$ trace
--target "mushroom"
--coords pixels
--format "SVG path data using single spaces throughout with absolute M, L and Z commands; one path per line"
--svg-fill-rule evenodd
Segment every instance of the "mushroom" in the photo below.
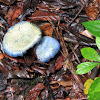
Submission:
M 34 24 L 27 21 L 22 21 L 20 22 L 19 22 L 13 26 L 10 27 L 5 35 L 3 39 L 3 42 L 2 43 L 4 52 L 8 54 L 8 55 L 12 57 L 23 56 L 24 52 L 25 54 L 27 50 L 32 47 L 37 43 L 38 43 L 41 37 L 42 33 L 39 27 L 38 27 Z
M 44 36 L 41 41 L 37 46 L 36 44 L 36 53 L 37 59 L 41 62 L 47 62 L 57 54 L 60 49 L 60 44 L 55 38 L 48 36 Z

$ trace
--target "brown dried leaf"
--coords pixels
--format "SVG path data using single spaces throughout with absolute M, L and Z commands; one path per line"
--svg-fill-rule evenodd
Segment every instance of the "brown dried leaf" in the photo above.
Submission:
M 0 0 L 0 2 L 2 2 L 8 5 L 10 5 L 14 3 L 16 1 L 14 0 Z
M 94 39 L 92 34 L 87 30 L 85 30 L 80 33 L 81 34 L 88 37 L 92 39 Z
M 49 4 L 48 6 L 45 2 L 41 2 L 41 3 L 37 5 L 37 8 L 40 10 L 49 10 Z
M 59 83 L 57 84 L 61 85 L 65 87 L 74 85 L 72 84 L 74 83 L 70 80 L 71 81 L 51 81 L 50 84 L 54 84 Z
M 28 94 L 27 96 L 27 100 L 33 100 L 39 95 L 41 90 L 45 87 L 44 84 L 40 83 L 39 84 L 32 88 Z
M 35 67 L 37 66 L 32 66 L 32 70 L 33 70 L 40 73 L 41 74 L 45 76 L 46 74 L 46 69 L 42 67 L 37 67 L 39 66 Z
M 38 20 L 49 21 L 47 20 L 58 21 L 60 18 L 60 16 L 55 13 L 51 12 L 44 11 L 36 10 L 35 13 L 34 12 L 30 18 L 29 16 L 29 19 L 34 20 Z
M 16 57 L 18 58 L 11 57 L 5 53 L 3 55 L 7 58 L 8 58 L 13 61 L 17 63 L 17 62 L 24 63 L 24 60 L 20 58 Z
M 55 64 L 56 70 L 59 70 L 63 65 L 64 60 L 64 56 L 59 56 L 57 59 Z
M 86 13 L 87 15 L 91 20 L 95 20 L 97 17 L 99 13 L 99 9 L 95 6 L 89 6 L 86 8 Z
M 23 9 L 21 8 L 23 7 L 19 7 L 13 6 L 8 10 L 7 16 L 6 14 L 5 19 L 7 20 L 8 24 L 12 25 L 12 21 L 19 17 Z
M 17 8 L 14 13 L 12 17 L 12 20 L 14 20 L 19 17 L 22 12 L 22 9 L 21 8 Z
M 47 36 L 51 36 L 52 38 L 53 30 L 53 29 L 50 23 L 45 23 L 41 25 L 40 28 L 45 35 Z

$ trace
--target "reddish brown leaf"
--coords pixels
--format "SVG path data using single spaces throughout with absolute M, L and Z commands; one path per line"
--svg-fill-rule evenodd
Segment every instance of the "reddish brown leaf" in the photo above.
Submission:
M 40 92 L 45 86 L 41 83 L 39 83 L 39 84 L 32 88 L 28 94 L 27 96 L 27 100 L 33 100 L 38 96 Z
M 49 5 L 45 4 L 47 3 L 42 2 L 41 3 L 37 5 L 37 8 L 40 10 L 49 10 Z
M 46 69 L 45 68 L 32 66 L 32 69 L 35 71 L 40 73 L 45 76 L 46 74 Z
M 30 55 L 26 55 L 25 58 L 25 60 L 28 66 L 29 66 L 33 63 L 35 58 L 33 57 L 35 56 Z
M 56 70 L 58 70 L 63 66 L 64 58 L 63 56 L 59 56 L 57 59 L 55 64 Z
M 0 2 L 2 2 L 8 5 L 10 5 L 14 3 L 16 1 L 14 0 L 0 0 Z
M 0 59 L 3 59 L 4 57 L 2 53 L 0 53 Z
M 51 20 L 54 21 L 52 20 L 57 21 L 60 19 L 60 16 L 55 13 L 51 12 L 44 11 L 40 10 L 42 11 L 38 10 L 36 10 L 35 13 L 34 12 L 30 18 L 29 16 L 29 19 L 36 20 L 41 20 L 46 21 Z
M 53 30 L 53 29 L 50 23 L 45 23 L 41 25 L 40 28 L 45 35 L 47 36 L 51 36 L 52 38 Z
M 91 20 L 95 20 L 97 17 L 99 13 L 99 9 L 95 6 L 89 6 L 86 8 L 86 13 L 87 15 Z
M 25 63 L 24 62 L 24 60 L 23 59 L 11 57 L 5 53 L 3 55 L 7 58 L 8 58 L 14 61 L 15 62 Z
M 14 20 L 19 17 L 22 12 L 22 9 L 21 8 L 17 8 L 12 17 L 12 20 Z
M 74 85 L 72 84 L 74 83 L 70 80 L 71 81 L 51 81 L 50 85 L 51 84 L 56 84 L 57 82 L 60 86 L 61 85 L 65 87 Z
M 8 10 L 7 16 L 6 14 L 5 19 L 7 20 L 8 24 L 12 25 L 12 21 L 19 17 L 23 9 L 21 8 L 23 7 L 19 7 L 13 6 Z

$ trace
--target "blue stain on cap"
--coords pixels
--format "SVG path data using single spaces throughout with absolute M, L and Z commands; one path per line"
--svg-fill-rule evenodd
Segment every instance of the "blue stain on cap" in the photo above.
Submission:
M 32 47 L 37 43 L 38 43 L 41 37 L 42 33 L 39 27 L 38 27 L 34 24 L 31 23 L 27 21 L 24 21 L 20 22 L 9 28 L 3 39 L 3 43 L 2 41 L 4 52 L 6 53 L 10 56 L 12 57 L 23 56 L 24 52 L 25 54 L 27 50 Z
M 40 62 L 47 62 L 57 54 L 60 49 L 60 44 L 56 39 L 49 36 L 44 36 L 41 41 L 36 47 L 36 53 L 37 57 Z

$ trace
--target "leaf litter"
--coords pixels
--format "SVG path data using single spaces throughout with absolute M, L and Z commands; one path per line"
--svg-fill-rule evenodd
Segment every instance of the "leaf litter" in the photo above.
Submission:
M 75 74 L 75 70 L 78 64 L 81 62 L 85 61 L 80 52 L 80 50 L 84 47 L 90 46 L 95 48 L 97 49 L 95 42 L 94 37 L 89 34 L 91 33 L 87 33 L 87 35 L 84 35 L 84 31 L 85 29 L 82 25 L 81 23 L 90 20 L 100 19 L 99 17 L 100 17 L 99 11 L 100 9 L 99 4 L 99 0 L 91 0 L 91 3 L 87 0 L 33 0 L 0 0 L 0 77 L 0 82 L 1 86 L 0 87 L 0 99 L 3 100 L 58 100 L 82 100 L 80 99 L 86 100 L 88 96 L 84 94 L 84 88 L 83 86 L 85 81 L 91 76 L 92 76 L 93 71 L 84 75 L 79 75 Z M 18 57 L 14 58 L 9 56 L 3 52 L 2 45 L 2 40 L 3 38 L 10 26 L 14 25 L 20 21 L 28 21 L 32 22 L 36 24 L 41 28 L 43 35 L 43 36 L 47 35 L 55 38 L 60 42 L 61 46 L 60 52 L 52 59 L 47 63 L 43 63 L 38 61 L 35 53 L 35 49 L 34 47 L 27 51 L 27 53 L 22 57 Z

